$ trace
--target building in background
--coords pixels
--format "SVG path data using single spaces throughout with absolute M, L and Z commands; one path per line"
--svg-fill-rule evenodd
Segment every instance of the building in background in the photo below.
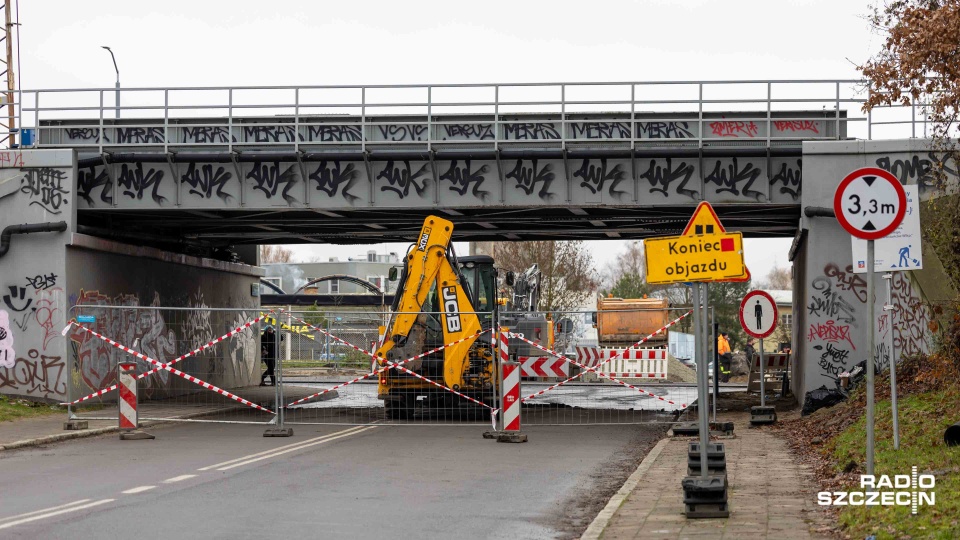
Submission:
M 333 256 L 327 262 L 293 263 L 275 263 L 262 265 L 267 274 L 263 279 L 279 287 L 287 294 L 293 294 L 306 284 L 315 279 L 335 275 L 343 275 L 352 276 L 366 281 L 380 288 L 388 295 L 396 291 L 397 282 L 390 282 L 387 278 L 391 267 L 399 266 L 401 262 L 398 253 L 380 254 L 371 249 L 365 256 L 351 257 L 344 262 Z M 325 295 L 337 295 L 370 294 L 370 292 L 354 282 L 333 279 L 304 287 L 300 294 Z
M 793 345 L 791 341 L 793 320 L 793 290 L 765 290 L 773 298 L 778 310 L 779 320 L 776 328 L 771 336 L 764 340 L 764 352 L 778 352 L 785 349 L 792 349 Z

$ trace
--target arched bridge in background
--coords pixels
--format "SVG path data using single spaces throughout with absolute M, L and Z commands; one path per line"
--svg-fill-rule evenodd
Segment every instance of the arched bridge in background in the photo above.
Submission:
M 114 89 L 22 91 L 22 124 L 37 130 L 37 148 L 74 148 L 78 153 L 77 207 L 80 232 L 125 241 L 135 240 L 166 249 L 209 252 L 245 244 L 290 243 L 370 243 L 411 240 L 427 214 L 439 211 L 457 223 L 457 240 L 635 239 L 679 233 L 698 200 L 711 201 L 727 227 L 751 237 L 792 237 L 798 229 L 803 178 L 802 148 L 805 141 L 837 141 L 868 133 L 874 124 L 859 113 L 858 81 L 732 81 L 685 83 L 589 83 L 340 87 L 150 88 L 122 90 L 119 109 L 112 102 Z

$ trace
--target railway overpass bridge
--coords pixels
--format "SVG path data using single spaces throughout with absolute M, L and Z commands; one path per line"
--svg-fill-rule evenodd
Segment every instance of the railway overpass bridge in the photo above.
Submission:
M 124 90 L 114 99 L 114 89 L 19 91 L 20 124 L 34 135 L 32 145 L 0 153 L 0 214 L 3 225 L 63 222 L 67 232 L 18 236 L 0 263 L 4 308 L 16 323 L 17 361 L 65 355 L 62 344 L 49 333 L 70 317 L 70 307 L 83 302 L 256 307 L 257 245 L 269 243 L 370 243 L 412 240 L 427 213 L 443 213 L 456 224 L 456 240 L 632 239 L 679 234 L 699 200 L 712 202 L 725 226 L 748 237 L 792 237 L 795 284 L 793 339 L 796 355 L 794 381 L 800 397 L 820 385 L 835 387 L 838 374 L 866 358 L 866 323 L 876 316 L 866 314 L 863 281 L 853 273 L 849 240 L 834 220 L 803 209 L 830 207 L 835 186 L 850 170 L 867 165 L 889 169 L 906 184 L 918 184 L 923 201 L 935 195 L 931 173 L 940 164 L 956 178 L 957 164 L 931 151 L 923 139 L 871 140 L 875 136 L 923 137 L 922 112 L 910 108 L 869 116 L 859 113 L 865 92 L 859 81 L 727 81 L 717 82 L 226 88 L 149 88 Z M 893 324 L 900 348 L 914 352 L 928 346 L 917 304 L 928 290 L 917 271 L 898 281 L 904 325 Z M 40 304 L 54 314 L 48 324 L 21 325 Z M 845 326 L 849 340 L 818 329 Z M 51 276 L 48 288 L 31 287 L 37 276 Z M 30 388 L 21 393 L 46 397 Z

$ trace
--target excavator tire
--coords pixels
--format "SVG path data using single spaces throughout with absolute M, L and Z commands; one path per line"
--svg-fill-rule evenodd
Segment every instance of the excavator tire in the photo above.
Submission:
M 384 401 L 385 412 L 388 419 L 397 419 L 402 420 L 411 419 L 413 415 L 414 396 L 410 395 L 401 394 L 395 399 L 389 399 Z

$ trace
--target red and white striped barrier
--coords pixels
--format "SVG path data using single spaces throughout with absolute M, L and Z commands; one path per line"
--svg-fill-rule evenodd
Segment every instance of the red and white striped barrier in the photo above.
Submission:
M 587 366 L 568 358 L 562 354 L 548 349 L 518 334 L 511 334 L 547 353 L 567 361 L 584 369 L 579 374 L 572 376 L 545 389 L 530 395 L 521 400 L 526 401 L 546 393 L 588 373 L 594 372 L 619 384 L 646 394 L 673 405 L 678 405 L 677 403 L 663 398 L 653 393 L 620 380 L 615 377 L 597 371 L 598 367 L 614 359 L 617 355 L 603 361 L 597 366 Z M 628 349 L 633 349 L 676 324 L 684 318 L 690 315 L 694 311 L 690 310 L 654 332 L 630 346 Z M 687 404 L 678 404 L 682 407 L 686 408 Z
M 569 368 L 566 361 L 558 358 L 554 358 L 546 356 L 539 356 L 537 357 L 518 357 L 517 360 L 520 365 L 520 375 L 524 377 L 565 377 L 569 375 Z
M 162 365 L 165 366 L 171 366 L 185 359 L 195 355 L 249 328 L 265 317 L 265 314 L 237 327 L 223 335 L 183 355 Z M 68 403 L 62 403 L 59 405 L 73 405 L 105 394 L 118 388 L 117 384 L 113 385 Z M 137 380 L 139 380 L 165 369 L 161 366 L 148 371 L 137 376 Z M 74 321 L 70 321 L 62 332 L 65 337 L 71 326 L 76 326 L 83 329 L 87 329 Z
M 601 356 L 600 349 L 595 347 L 587 347 L 577 346 L 575 348 L 577 355 L 577 360 L 581 363 L 588 366 L 595 366 L 599 363 Z
M 72 325 L 76 326 L 84 332 L 88 333 L 125 352 L 150 363 L 173 374 L 240 403 L 271 414 L 277 414 L 257 404 L 253 403 L 214 385 L 205 382 L 193 376 L 178 370 L 116 342 L 94 331 L 79 325 L 71 321 Z
M 516 362 L 504 362 L 501 364 L 503 371 L 503 390 L 502 394 L 503 430 L 509 432 L 516 432 L 520 431 L 521 418 L 520 381 L 520 365 Z
M 604 373 L 623 378 L 642 378 L 667 379 L 667 349 L 603 349 L 602 354 L 611 359 Z
M 136 363 L 130 363 L 120 363 L 118 367 L 120 384 L 119 389 L 119 428 L 126 430 L 138 429 L 137 392 L 137 380 L 135 376 Z
M 420 376 L 403 367 L 403 365 L 468 340 L 476 338 L 488 331 L 482 330 L 474 334 L 406 359 L 396 363 L 389 363 L 364 375 L 293 402 L 284 407 L 289 408 L 316 398 L 330 392 L 380 374 L 392 368 L 398 368 L 432 384 L 492 409 L 487 405 L 468 397 L 445 386 Z M 296 320 L 333 339 L 371 357 L 374 362 L 378 361 L 375 355 L 323 330 L 312 325 L 301 319 L 294 316 Z

